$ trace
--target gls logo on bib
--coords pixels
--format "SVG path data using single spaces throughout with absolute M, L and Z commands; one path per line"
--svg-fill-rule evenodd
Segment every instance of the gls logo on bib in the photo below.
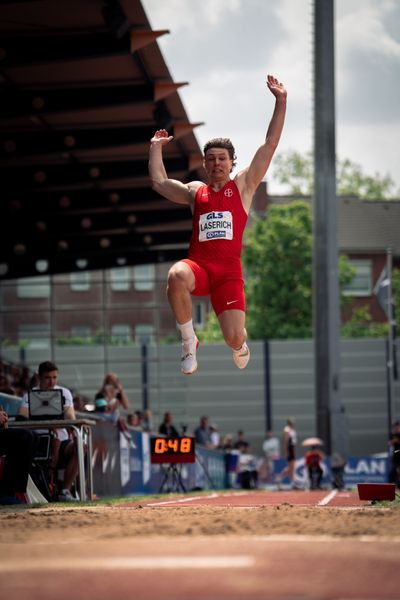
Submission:
M 214 239 L 220 239 L 233 240 L 233 230 L 232 213 L 229 211 L 224 211 L 222 212 L 211 212 L 200 215 L 199 224 L 199 241 L 201 242 Z

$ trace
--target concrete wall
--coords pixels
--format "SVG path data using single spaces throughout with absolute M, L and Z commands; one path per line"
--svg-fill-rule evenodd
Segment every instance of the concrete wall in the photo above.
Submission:
M 382 452 L 387 450 L 388 427 L 385 340 L 379 339 L 342 339 L 341 344 L 341 396 L 349 432 L 349 454 L 356 455 Z M 299 341 L 274 341 L 270 343 L 270 351 L 271 393 L 273 405 L 273 428 L 278 431 L 287 416 L 294 416 L 300 438 L 315 434 L 315 404 L 313 378 L 314 374 L 314 348 L 311 340 Z M 400 387 L 398 381 L 394 390 L 396 401 L 396 415 L 400 416 Z

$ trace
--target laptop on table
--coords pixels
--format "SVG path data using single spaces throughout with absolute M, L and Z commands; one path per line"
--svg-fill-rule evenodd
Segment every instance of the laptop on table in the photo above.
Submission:
M 37 390 L 28 390 L 29 418 L 32 420 L 56 420 L 64 418 L 64 399 L 61 389 L 43 390 L 37 389 Z

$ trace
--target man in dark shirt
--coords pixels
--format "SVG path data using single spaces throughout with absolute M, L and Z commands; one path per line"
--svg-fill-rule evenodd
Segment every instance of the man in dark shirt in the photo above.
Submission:
M 162 434 L 166 435 L 168 437 L 179 437 L 179 434 L 175 427 L 172 424 L 172 416 L 170 412 L 165 412 L 163 422 L 160 424 L 159 429 L 159 433 Z

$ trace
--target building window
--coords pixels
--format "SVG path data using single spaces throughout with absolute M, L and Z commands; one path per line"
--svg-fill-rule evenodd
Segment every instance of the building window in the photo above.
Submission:
M 344 294 L 354 296 L 370 296 L 372 293 L 372 261 L 367 259 L 353 259 L 348 261 L 350 265 L 354 267 L 356 271 L 356 273 L 352 280 L 344 289 Z
M 91 334 L 91 328 L 88 326 L 82 325 L 78 325 L 76 326 L 72 326 L 71 329 L 71 337 L 74 338 L 79 338 L 86 341 L 90 338 Z
M 50 326 L 47 324 L 22 324 L 18 326 L 18 338 L 20 343 L 22 342 L 27 345 L 30 349 L 44 349 L 48 350 L 50 347 L 51 334 L 50 330 Z
M 136 265 L 134 268 L 134 284 L 135 290 L 140 291 L 150 291 L 154 289 L 155 279 L 155 267 L 152 263 L 148 265 Z
M 116 324 L 111 326 L 111 334 L 112 342 L 118 344 L 125 344 L 131 342 L 131 328 L 129 324 Z
M 90 288 L 90 274 L 86 270 L 81 272 L 74 272 L 70 274 L 70 287 L 72 291 L 88 291 Z
M 154 344 L 154 326 L 150 324 L 139 324 L 135 326 L 135 341 L 138 345 L 149 344 Z
M 19 298 L 50 298 L 50 276 L 39 276 L 35 277 L 24 278 L 18 279 L 17 284 L 17 294 Z
M 130 271 L 128 267 L 121 267 L 119 268 L 114 268 L 110 270 L 110 283 L 112 291 L 129 291 L 130 287 Z

